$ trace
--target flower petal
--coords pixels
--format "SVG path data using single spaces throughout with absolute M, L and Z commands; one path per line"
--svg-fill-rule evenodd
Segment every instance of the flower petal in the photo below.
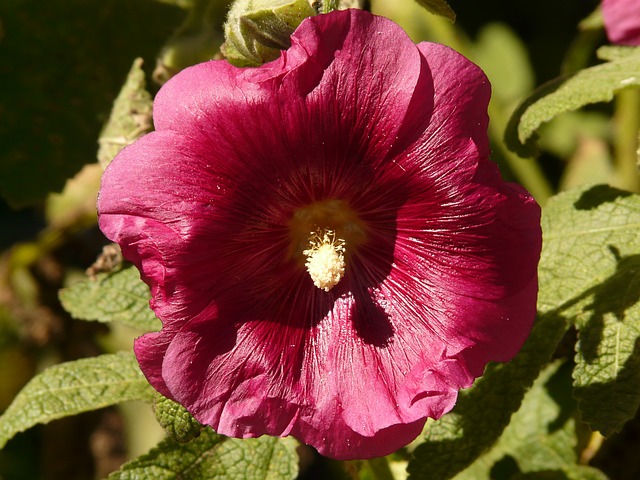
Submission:
M 623 45 L 640 45 L 640 4 L 635 0 L 602 0 L 602 13 L 607 35 L 610 42 Z
M 498 170 L 488 159 L 487 116 L 489 85 L 479 68 L 448 48 L 433 44 L 414 45 L 395 23 L 363 11 L 351 10 L 306 19 L 292 37 L 292 47 L 276 61 L 255 69 L 238 69 L 218 60 L 198 65 L 179 73 L 159 91 L 154 108 L 156 131 L 121 152 L 105 173 L 99 201 L 100 226 L 108 237 L 121 244 L 125 257 L 135 262 L 152 291 L 152 305 L 164 329 L 138 338 L 134 347 L 145 375 L 158 391 L 183 404 L 199 421 L 231 436 L 293 435 L 335 458 L 363 458 L 388 454 L 417 436 L 427 416 L 437 418 L 453 407 L 459 389 L 469 386 L 490 360 L 510 360 L 525 339 L 535 315 L 536 267 L 540 249 L 539 207 L 521 188 L 502 183 Z M 345 276 L 328 293 L 315 287 L 292 248 L 292 218 L 311 204 L 336 200 L 363 225 L 362 243 L 347 245 Z

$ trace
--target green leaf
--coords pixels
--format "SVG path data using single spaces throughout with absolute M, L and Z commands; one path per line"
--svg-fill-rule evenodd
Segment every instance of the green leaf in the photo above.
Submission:
M 91 358 L 68 362 L 51 367 L 36 376 L 23 388 L 0 418 L 0 449 L 17 433 L 24 431 L 38 424 L 46 423 L 59 418 L 97 409 L 125 401 L 141 399 L 152 402 L 154 392 L 141 372 L 133 354 L 120 352 Z
M 133 63 L 126 80 L 115 101 L 109 118 L 99 138 L 98 161 L 104 170 L 119 151 L 126 146 L 132 143 L 138 138 L 152 129 L 152 109 L 153 101 L 151 96 L 146 90 L 145 74 L 142 68 L 143 60 L 138 57 Z
M 423 6 L 427 10 L 432 13 L 436 15 L 441 16 L 452 22 L 455 22 L 456 14 L 450 6 L 447 1 L 443 0 L 416 0 L 419 5 Z
M 566 305 L 565 312 L 574 318 L 579 332 L 574 373 L 574 394 L 578 400 L 583 420 L 606 435 L 620 429 L 625 422 L 634 417 L 640 403 L 640 258 L 638 235 L 640 228 L 640 196 L 603 185 L 579 189 L 558 195 L 547 206 L 548 217 L 554 221 L 546 225 L 545 246 L 540 272 L 540 282 L 554 282 L 556 288 L 542 293 L 538 303 L 545 309 L 562 302 Z
M 539 127 L 561 113 L 575 110 L 589 104 L 600 102 L 610 102 L 617 91 L 630 86 L 640 86 L 640 48 L 619 49 L 605 49 L 605 56 L 612 59 L 612 61 L 583 70 L 568 78 L 561 77 L 539 87 L 513 114 L 506 129 L 505 142 L 510 149 L 524 157 L 536 156 L 537 150 L 535 143 Z
M 451 478 L 468 466 L 488 448 L 494 444 L 510 421 L 512 413 L 519 409 L 525 392 L 535 380 L 543 366 L 548 362 L 555 350 L 557 345 L 569 326 L 569 321 L 560 315 L 550 313 L 539 318 L 521 351 L 512 362 L 500 364 L 490 364 L 481 378 L 477 379 L 472 388 L 460 392 L 458 401 L 454 410 L 440 419 L 427 425 L 425 442 L 417 447 L 414 452 L 414 458 L 409 462 L 408 471 L 412 480 L 425 479 L 434 480 Z
M 154 411 L 158 422 L 169 436 L 179 443 L 186 443 L 199 436 L 204 428 L 183 406 L 169 399 L 156 392 L 154 403 Z
M 583 465 L 568 465 L 558 469 L 524 473 L 515 475 L 509 478 L 509 480 L 609 480 L 609 477 L 599 470 L 595 468 Z
M 481 66 L 491 81 L 493 97 L 501 101 L 505 105 L 515 107 L 515 102 L 519 102 L 523 97 L 531 91 L 534 85 L 534 75 L 530 64 L 528 60 L 526 47 L 512 29 L 501 23 L 492 23 L 483 27 L 479 33 L 477 41 L 473 45 L 473 60 Z
M 576 451 L 577 443 L 575 413 L 576 403 L 570 395 L 571 366 L 557 361 L 546 367 L 525 396 L 519 410 L 512 416 L 511 421 L 494 447 L 482 455 L 468 468 L 455 477 L 456 480 L 474 480 L 484 478 L 493 478 L 491 472 L 502 474 L 497 477 L 506 478 L 512 473 L 559 469 L 578 462 Z
M 256 439 L 233 439 L 219 435 L 207 427 L 199 437 L 186 444 L 179 443 L 169 437 L 148 453 L 126 464 L 118 471 L 111 474 L 108 480 L 135 480 L 143 478 L 152 478 L 156 480 L 172 480 L 186 478 L 194 480 L 216 479 L 223 480 L 277 480 L 296 479 L 298 472 L 298 459 L 295 450 L 297 443 L 291 438 L 277 438 L 264 436 Z
M 145 58 L 150 66 L 166 37 L 166 32 L 172 30 L 184 12 L 176 7 L 155 2 L 120 0 L 101 2 L 81 0 L 14 0 L 0 2 L 0 17 L 6 33 L 2 39 L 0 106 L 2 117 L 0 125 L 0 193 L 14 208 L 40 203 L 49 192 L 60 191 L 67 180 L 95 158 L 96 140 L 109 110 L 135 55 Z
M 634 256 L 639 250 L 637 236 L 640 225 L 640 196 L 604 185 L 584 187 L 557 195 L 551 199 L 545 208 L 542 221 L 544 246 L 541 257 L 539 272 L 540 292 L 538 300 L 538 310 L 548 312 L 562 306 L 563 313 L 573 317 L 592 310 L 592 296 L 601 290 L 603 282 L 610 281 L 619 263 L 610 248 L 615 248 L 621 257 Z
M 178 72 L 189 66 L 212 59 L 218 54 L 224 38 L 223 33 L 223 25 L 228 9 L 228 2 L 222 2 L 218 0 L 191 0 L 189 3 L 187 16 L 162 49 L 157 59 L 157 63 L 153 75 L 154 80 L 162 84 Z
M 59 294 L 62 305 L 74 318 L 104 322 L 116 321 L 144 331 L 152 331 L 159 330 L 161 326 L 160 322 L 149 307 L 149 289 L 140 279 L 139 273 L 135 267 L 131 266 L 114 272 L 96 274 L 95 278 L 86 279 L 61 290 Z

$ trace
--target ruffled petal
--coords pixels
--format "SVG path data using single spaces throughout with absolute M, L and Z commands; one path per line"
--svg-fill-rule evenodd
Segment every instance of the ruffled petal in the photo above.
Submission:
M 535 311 L 536 267 L 540 249 L 539 207 L 521 188 L 503 183 L 495 166 L 488 160 L 487 115 L 489 84 L 478 67 L 446 47 L 433 44 L 414 45 L 395 23 L 355 9 L 306 19 L 292 37 L 292 47 L 277 60 L 257 69 L 239 69 L 215 60 L 183 70 L 161 89 L 154 106 L 155 131 L 121 152 L 105 173 L 99 200 L 100 226 L 108 237 L 122 245 L 124 256 L 135 263 L 152 291 L 152 304 L 164 330 L 142 336 L 134 345 L 142 370 L 156 390 L 184 405 L 200 421 L 230 436 L 293 435 L 333 458 L 366 458 L 390 453 L 415 438 L 427 417 L 438 418 L 454 406 L 458 390 L 470 385 L 490 360 L 510 360 L 527 336 Z M 364 242 L 351 250 L 344 277 L 329 293 L 316 288 L 291 250 L 291 219 L 298 210 L 314 202 L 334 199 L 349 207 L 365 227 Z
M 635 0 L 602 0 L 602 12 L 605 28 L 609 41 L 616 44 L 635 46 L 640 44 L 640 4 Z

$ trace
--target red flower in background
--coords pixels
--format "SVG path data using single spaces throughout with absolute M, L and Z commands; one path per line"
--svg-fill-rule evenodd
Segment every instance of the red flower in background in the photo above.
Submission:
M 610 42 L 623 45 L 640 45 L 640 1 L 636 0 L 602 0 L 602 12 L 607 36 Z
M 416 44 L 392 21 L 353 9 L 306 19 L 292 36 L 292 46 L 277 60 L 256 69 L 239 69 L 221 60 L 200 64 L 179 73 L 159 91 L 154 106 L 155 130 L 118 154 L 105 173 L 99 199 L 100 226 L 107 236 L 121 245 L 125 257 L 136 264 L 152 292 L 151 304 L 164 328 L 136 339 L 135 351 L 143 371 L 156 390 L 182 404 L 201 422 L 228 436 L 293 435 L 326 455 L 342 459 L 381 456 L 404 446 L 419 434 L 427 417 L 438 418 L 454 406 L 458 390 L 469 386 L 489 361 L 507 361 L 517 354 L 534 320 L 537 289 L 536 270 L 540 249 L 539 207 L 521 187 L 503 182 L 495 165 L 488 160 L 487 115 L 490 87 L 482 71 L 453 50 L 439 44 Z

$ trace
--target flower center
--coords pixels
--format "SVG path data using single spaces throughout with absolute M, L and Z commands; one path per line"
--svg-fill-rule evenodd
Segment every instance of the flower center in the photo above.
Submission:
M 327 292 L 331 290 L 342 278 L 344 274 L 346 265 L 344 260 L 345 242 L 342 238 L 336 238 L 335 233 L 331 230 L 325 230 L 322 232 L 312 232 L 309 241 L 310 248 L 302 252 L 307 258 L 305 265 L 309 274 L 313 281 L 315 286 Z
M 316 286 L 321 289 L 328 292 L 344 277 L 350 257 L 354 255 L 360 245 L 366 240 L 367 234 L 366 225 L 344 200 L 329 199 L 314 202 L 295 210 L 289 222 L 290 236 L 289 257 L 298 263 L 301 268 L 305 268 Z

